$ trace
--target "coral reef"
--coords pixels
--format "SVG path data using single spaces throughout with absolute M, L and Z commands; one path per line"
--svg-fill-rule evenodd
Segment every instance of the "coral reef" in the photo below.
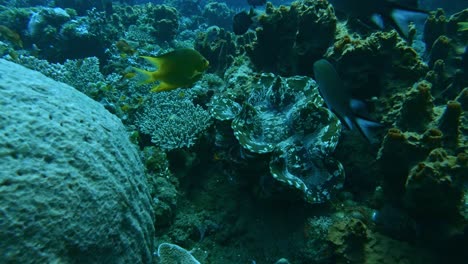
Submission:
M 147 173 L 147 178 L 151 196 L 154 204 L 155 224 L 156 228 L 166 227 L 172 222 L 175 216 L 177 207 L 177 198 L 179 182 L 173 175 L 169 169 L 169 163 L 166 154 L 162 149 L 152 146 L 144 147 L 144 148 L 141 154 Z
M 328 234 L 331 226 L 334 222 L 334 218 L 327 216 L 313 216 L 315 217 L 308 218 L 304 225 L 304 232 L 306 243 L 302 253 L 304 260 L 313 263 L 329 263 L 333 256 L 333 252 L 328 241 Z
M 429 57 L 428 63 L 431 70 L 427 74 L 426 79 L 434 84 L 434 94 L 437 100 L 440 97 L 451 97 L 455 96 L 464 88 L 468 86 L 468 81 L 463 77 L 468 71 L 468 50 L 465 48 L 468 41 L 468 31 L 458 31 L 458 22 L 468 21 L 468 8 L 448 17 L 442 9 L 439 9 L 431 13 L 426 22 L 424 30 L 424 41 L 426 45 L 426 52 Z
M 305 200 L 311 203 L 322 203 L 330 199 L 333 194 L 342 187 L 344 172 L 341 164 L 330 157 L 336 146 L 341 129 L 341 124 L 338 120 L 328 109 L 320 107 L 323 103 L 314 82 L 307 78 L 301 77 L 282 78 L 271 74 L 262 74 L 251 89 L 249 97 L 245 103 L 241 106 L 231 99 L 229 93 L 224 97 L 214 97 L 211 103 L 211 112 L 219 120 L 227 120 L 233 118 L 232 127 L 234 134 L 241 146 L 251 152 L 260 154 L 271 153 L 270 172 L 275 179 L 299 191 Z
M 336 263 L 363 263 L 365 260 L 364 248 L 367 241 L 368 240 L 367 227 L 362 221 L 355 218 L 350 218 L 346 217 L 333 223 L 328 231 L 328 241 L 332 243 L 335 257 L 337 256 Z
M 403 97 L 405 98 L 399 111 L 399 118 L 396 123 L 397 127 L 405 131 L 423 132 L 427 126 L 433 119 L 433 109 L 434 105 L 432 101 L 431 88 L 432 84 L 426 81 L 422 81 L 415 84 L 413 88 L 408 91 Z M 418 115 L 414 115 L 414 113 L 418 113 Z
M 326 57 L 336 61 L 337 72 L 345 84 L 351 91 L 354 97 L 358 98 L 367 99 L 373 96 L 381 96 L 385 98 L 395 92 L 413 84 L 427 72 L 427 66 L 415 50 L 409 46 L 398 34 L 396 31 L 384 32 L 376 32 L 365 38 L 355 35 L 348 34 L 341 26 L 338 37 L 332 49 L 328 50 Z M 386 113 L 390 110 L 385 108 L 382 112 Z
M 50 63 L 45 60 L 40 60 L 31 56 L 22 56 L 18 58 L 17 62 L 26 67 L 40 72 L 45 75 L 57 81 L 65 83 L 73 87 L 91 97 L 97 100 L 99 99 L 97 94 L 107 87 L 106 77 L 100 72 L 99 61 L 96 57 L 91 57 L 78 60 L 66 60 L 64 64 L 54 63 Z
M 167 243 L 163 243 L 158 246 L 157 254 L 159 258 L 159 263 L 164 264 L 180 263 L 181 264 L 200 264 L 200 262 L 193 257 L 190 252 L 179 246 L 174 244 Z
M 64 208 L 89 221 L 78 227 L 71 225 L 67 232 L 51 232 L 50 236 L 68 247 L 64 258 L 39 260 L 43 262 L 67 262 L 69 252 L 86 255 L 82 262 L 94 262 L 86 257 L 104 258 L 108 255 L 125 258 L 129 254 L 145 258 L 123 262 L 152 262 L 159 243 L 159 262 L 171 263 L 179 256 L 191 263 L 409 263 L 459 263 L 466 251 L 468 224 L 467 156 L 468 54 L 468 32 L 459 26 L 468 20 L 468 9 L 449 15 L 442 10 L 431 11 L 423 29 L 417 22 L 410 24 L 407 40 L 394 31 L 369 30 L 366 24 L 356 20 L 337 21 L 333 6 L 326 1 L 305 0 L 301 1 L 275 0 L 255 9 L 253 29 L 240 36 L 232 34 L 232 18 L 238 7 L 247 8 L 247 1 L 145 0 L 100 1 L 78 0 L 0 0 L 0 56 L 23 65 L 76 88 L 117 116 L 131 133 L 131 142 L 138 146 L 145 171 L 124 131 L 108 128 L 116 119 L 100 121 L 95 112 L 75 120 L 75 112 L 87 112 L 86 107 L 75 109 L 85 100 L 81 94 L 72 100 L 46 95 L 55 106 L 67 105 L 67 116 L 58 115 L 63 122 L 41 136 L 43 146 L 55 147 L 56 142 L 80 142 L 80 150 L 74 152 L 72 164 L 93 170 L 93 179 L 103 174 L 113 174 L 105 180 L 69 183 L 82 171 L 68 173 L 66 179 L 41 181 L 51 169 L 43 169 L 31 182 L 58 189 L 65 185 Z M 208 72 L 189 89 L 149 94 L 150 86 L 139 83 L 132 68 L 141 68 L 141 56 L 157 56 L 179 48 L 196 49 L 210 61 Z M 375 141 L 368 142 L 355 131 L 343 129 L 337 117 L 326 108 L 313 79 L 313 63 L 322 57 L 331 62 L 351 95 L 366 104 L 354 113 L 360 117 L 377 121 L 383 126 L 372 130 Z M 69 157 L 62 146 L 53 153 L 32 151 L 20 141 L 18 151 L 0 156 L 24 164 L 37 159 L 47 168 Z M 36 118 L 34 124 L 48 121 L 44 128 L 58 124 L 56 107 L 43 110 L 42 98 L 36 99 L 35 92 L 23 101 L 31 103 L 25 112 Z M 40 217 L 55 210 L 39 210 L 48 202 L 39 195 L 34 214 L 17 227 L 29 234 L 41 221 Z M 91 192 L 108 191 L 106 202 L 89 199 L 87 190 L 97 185 Z M 0 184 L 0 191 L 19 185 L 17 177 Z M 64 133 L 64 129 L 80 129 L 85 126 L 87 130 L 78 135 Z M 19 96 L 10 94 L 1 98 L 2 103 L 16 100 Z M 110 151 L 95 151 L 111 139 Z M 113 217 L 102 225 L 94 222 L 106 218 L 113 209 Z M 10 140 L 19 131 L 0 134 Z M 29 137 L 42 129 L 29 126 Z M 23 164 L 17 172 L 27 177 Z M 8 106 L 4 120 L 12 120 L 10 115 Z M 124 164 L 139 163 L 128 170 Z M 0 235 L 9 232 L 8 228 L 1 228 Z M 125 143 L 112 142 L 116 136 Z M 100 262 L 120 262 L 108 258 Z M 105 213 L 94 217 L 97 209 Z
M 91 56 L 96 56 L 103 59 L 104 46 L 108 45 L 108 40 L 116 36 L 117 30 L 111 27 L 107 26 L 104 13 L 95 11 L 89 11 L 86 16 L 78 17 L 75 11 L 71 9 L 54 8 L 44 7 L 36 7 L 34 8 L 28 8 L 8 9 L 0 12 L 0 16 L 7 21 L 13 22 L 11 29 L 19 33 L 25 48 L 33 48 L 34 53 L 41 58 L 45 58 L 51 62 L 62 62 L 68 59 L 81 58 Z
M 3 261 L 28 263 L 32 260 L 40 262 L 113 262 L 152 263 L 154 246 L 154 225 L 153 208 L 143 166 L 134 145 L 129 141 L 127 131 L 118 118 L 110 114 L 99 104 L 70 86 L 53 81 L 41 74 L 4 60 L 0 60 L 0 101 L 4 114 L 0 121 L 0 161 L 2 168 L 0 175 L 1 214 L 5 217 L 0 222 L 0 240 L 7 245 L 0 248 Z
M 378 160 L 382 172 L 384 192 L 388 202 L 406 210 L 407 214 L 414 218 L 419 226 L 419 232 L 421 236 L 430 237 L 429 241 L 438 240 L 447 240 L 453 231 L 448 230 L 447 226 L 456 223 L 466 221 L 463 206 L 464 193 L 468 190 L 463 187 L 461 171 L 466 171 L 466 164 L 463 160 L 466 155 L 466 137 L 462 136 L 463 122 L 464 118 L 462 114 L 463 104 L 458 101 L 448 101 L 447 106 L 434 106 L 432 101 L 427 99 L 416 101 L 414 96 L 408 95 L 403 102 L 403 109 L 407 105 L 420 105 L 410 111 L 406 109 L 400 110 L 400 116 L 395 120 L 401 120 L 395 124 L 398 128 L 402 127 L 405 132 L 395 128 L 389 130 L 379 151 Z M 419 98 L 430 98 L 429 82 L 423 81 L 425 95 Z M 405 117 L 413 116 L 413 121 L 401 122 Z M 431 234 L 436 221 L 438 232 Z M 460 230 L 465 224 L 453 229 Z M 463 98 L 463 91 L 458 97 Z M 421 82 L 416 84 L 416 87 L 420 86 Z M 415 94 L 421 94 L 420 90 Z
M 259 21 L 260 26 L 257 30 L 256 35 L 257 39 L 253 44 L 245 47 L 247 53 L 256 67 L 264 71 L 271 72 L 285 76 L 289 76 L 297 74 L 308 74 L 312 72 L 312 66 L 315 61 L 321 58 L 334 39 L 335 30 L 337 21 L 332 6 L 326 1 L 315 1 L 307 0 L 293 2 L 290 7 L 282 6 L 275 8 L 271 3 L 267 3 L 265 13 L 260 16 Z
M 94 0 L 55 0 L 55 5 L 59 7 L 66 8 L 71 8 L 75 10 L 76 10 L 79 15 L 85 15 L 87 11 L 92 10 L 90 9 L 96 8 L 101 11 L 104 10 L 108 11 L 112 6 L 112 0 L 92 1 Z M 127 1 L 129 0 L 124 0 L 121 2 Z
M 217 73 L 217 74 L 222 76 L 227 68 L 228 68 L 233 61 L 233 58 L 236 54 L 236 45 L 234 39 L 234 35 L 230 32 L 216 26 L 213 26 L 208 28 L 205 32 L 200 32 L 197 36 L 195 43 L 195 49 L 199 51 L 210 63 L 208 71 Z
M 210 2 L 204 7 L 203 12 L 203 17 L 207 19 L 209 25 L 215 25 L 226 30 L 231 29 L 234 13 L 225 3 L 215 2 Z
M 456 221 L 461 217 L 460 211 L 464 205 L 463 196 L 464 189 L 463 184 L 466 171 L 468 171 L 468 165 L 466 159 L 466 153 L 461 153 L 457 156 L 448 155 L 444 149 L 440 148 L 436 148 L 429 153 L 426 160 L 419 163 L 411 169 L 405 187 L 406 192 L 404 198 L 406 207 L 416 219 L 443 219 L 447 222 Z
M 176 9 L 172 7 L 164 5 L 158 5 L 148 4 L 145 8 L 145 15 L 138 21 L 142 24 L 151 25 L 152 29 L 150 33 L 160 42 L 169 41 L 173 40 L 178 32 L 179 28 L 179 15 Z
M 179 148 L 190 147 L 194 145 L 197 139 L 211 124 L 209 113 L 199 106 L 195 105 L 190 100 L 179 95 L 179 91 L 175 90 L 170 92 L 160 93 L 153 93 L 146 103 L 143 104 L 143 112 L 137 121 L 137 125 L 143 134 L 151 135 L 151 141 L 158 146 L 166 150 L 170 150 Z

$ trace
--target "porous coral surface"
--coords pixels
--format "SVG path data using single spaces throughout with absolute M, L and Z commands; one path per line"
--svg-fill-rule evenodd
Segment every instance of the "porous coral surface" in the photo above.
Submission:
M 119 119 L 108 112 L 102 106 L 71 87 L 47 78 L 41 74 L 4 60 L 0 60 L 0 104 L 2 108 L 0 119 L 0 222 L 0 262 L 13 263 L 151 263 L 154 233 L 152 207 L 143 167 L 136 150 L 129 140 L 127 132 Z

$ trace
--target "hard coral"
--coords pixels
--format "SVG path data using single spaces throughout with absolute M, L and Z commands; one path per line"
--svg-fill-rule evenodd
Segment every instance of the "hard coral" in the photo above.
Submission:
M 464 173 L 468 168 L 466 165 L 458 164 L 457 157 L 448 155 L 442 148 L 437 148 L 430 152 L 426 160 L 413 167 L 409 175 L 406 185 L 405 202 L 412 215 L 420 219 L 445 219 L 445 221 L 453 221 L 460 217 L 460 209 L 463 203 L 463 190 L 461 185 L 457 184 L 463 182 Z
M 400 109 L 399 108 L 400 115 L 397 124 L 398 127 L 406 131 L 422 132 L 433 119 L 433 108 L 434 106 L 432 101 L 433 99 L 431 95 L 431 83 L 424 81 L 418 83 L 404 95 L 405 99 Z M 418 112 L 418 115 L 413 114 Z
M 234 11 L 231 10 L 225 3 L 215 2 L 209 2 L 204 8 L 203 13 L 203 17 L 205 17 L 208 21 L 209 25 L 216 25 L 227 30 L 231 28 L 232 26 L 232 20 L 234 15 Z
M 356 35 L 343 34 L 339 34 L 333 49 L 329 49 L 325 56 L 330 58 L 336 61 L 337 70 L 341 78 L 352 92 L 355 97 L 362 98 L 368 98 L 375 96 L 394 93 L 396 88 L 400 89 L 406 85 L 410 85 L 416 81 L 426 73 L 427 67 L 418 54 L 400 37 L 396 31 L 388 32 L 376 32 L 365 38 L 362 38 Z
M 468 21 L 468 9 L 463 10 L 449 17 L 447 17 L 441 8 L 436 11 L 431 13 L 425 25 L 424 36 L 424 40 L 426 44 L 426 50 L 429 57 L 429 66 L 433 68 L 438 81 L 433 83 L 436 87 L 436 91 L 439 91 L 445 98 L 455 95 L 468 85 L 467 78 L 462 78 L 468 71 L 468 50 L 465 45 L 468 41 L 468 31 L 458 31 L 458 22 Z M 443 61 L 444 69 L 436 70 L 436 64 L 439 60 Z M 434 79 L 427 79 L 432 82 Z
M 460 172 L 466 170 L 466 165 L 459 164 L 457 156 L 463 158 L 466 153 L 466 140 L 463 136 L 463 124 L 467 121 L 462 114 L 464 107 L 463 100 L 465 92 L 462 91 L 456 100 L 449 101 L 446 106 L 435 106 L 430 91 L 431 83 L 424 81 L 415 84 L 414 88 L 405 95 L 396 97 L 403 98 L 403 108 L 399 110 L 394 125 L 406 132 L 396 129 L 391 129 L 385 138 L 379 152 L 378 161 L 382 172 L 384 183 L 384 193 L 389 200 L 400 204 L 398 201 L 404 200 L 406 212 L 416 219 L 418 225 L 424 226 L 421 232 L 436 240 L 446 236 L 450 236 L 449 231 L 443 230 L 437 234 L 431 234 L 431 223 L 437 222 L 441 227 L 447 227 L 460 219 L 463 212 L 461 206 L 463 194 L 466 190 Z M 444 193 L 447 197 L 442 197 Z
M 365 258 L 364 250 L 368 235 L 367 226 L 362 221 L 355 218 L 348 218 L 346 217 L 333 223 L 328 232 L 328 241 L 332 243 L 337 263 L 365 263 Z
M 445 109 L 442 115 L 438 121 L 438 125 L 441 130 L 444 134 L 444 145 L 451 147 L 456 147 L 460 144 L 461 128 L 461 117 L 463 113 L 462 107 L 460 103 L 456 101 L 448 101 Z
M 1 174 L 1 210 L 0 233 L 2 262 L 15 262 L 26 263 L 32 260 L 42 263 L 82 261 L 88 263 L 149 263 L 153 262 L 154 239 L 154 229 L 153 204 L 138 151 L 129 140 L 127 131 L 118 118 L 108 112 L 99 104 L 70 86 L 52 80 L 39 73 L 0 59 L 0 103 L 5 114 L 0 120 Z
M 288 76 L 296 74 L 304 74 L 312 72 L 312 66 L 314 62 L 322 57 L 329 45 L 333 42 L 337 19 L 336 18 L 332 6 L 326 1 L 315 1 L 307 0 L 293 2 L 290 7 L 282 6 L 275 8 L 271 3 L 267 3 L 266 9 L 266 13 L 260 16 L 259 21 L 261 27 L 256 29 L 257 39 L 254 44 L 246 47 L 247 53 L 256 67 L 265 71 L 269 71 Z
M 179 26 L 179 15 L 176 9 L 172 7 L 164 5 L 159 5 L 147 4 L 145 10 L 145 15 L 141 17 L 140 23 L 152 25 L 152 35 L 159 41 L 170 41 L 174 39 L 178 32 Z
M 211 119 L 208 113 L 202 107 L 193 104 L 191 100 L 179 96 L 179 91 L 172 91 L 164 93 L 152 93 L 150 100 L 143 105 L 143 114 L 137 119 L 137 124 L 142 132 L 150 136 L 153 143 L 165 150 L 170 150 L 193 146 L 198 138 L 211 124 Z
M 195 49 L 199 51 L 210 63 L 209 71 L 214 72 L 220 75 L 223 75 L 228 66 L 231 64 L 236 53 L 236 45 L 234 41 L 234 38 L 232 33 L 225 30 L 216 26 L 212 26 L 204 32 L 200 32 L 197 36 L 195 44 Z

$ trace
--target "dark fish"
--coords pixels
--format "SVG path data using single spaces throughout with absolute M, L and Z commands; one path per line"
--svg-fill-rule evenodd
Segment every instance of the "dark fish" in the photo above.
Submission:
M 247 0 L 247 1 L 249 5 L 254 7 L 258 6 L 262 6 L 266 4 L 266 0 Z
M 255 16 L 255 12 L 252 8 L 248 14 L 245 10 L 241 12 L 236 14 L 233 19 L 233 30 L 236 35 L 241 35 L 247 32 L 250 27 L 253 23 L 253 17 Z
M 351 131 L 356 127 L 362 135 L 369 141 L 372 139 L 369 128 L 374 127 L 380 127 L 380 124 L 357 116 L 357 110 L 363 104 L 358 101 L 351 98 L 351 94 L 348 89 L 346 89 L 338 74 L 332 65 L 326 59 L 322 59 L 315 62 L 313 67 L 315 79 L 319 87 L 320 93 L 329 109 L 335 113 Z
M 408 35 L 408 24 L 427 14 L 427 12 L 418 8 L 417 0 L 339 0 L 331 0 L 329 1 L 338 12 L 345 14 L 349 17 L 358 19 L 367 25 L 372 24 L 377 26 L 382 29 L 389 26 L 397 30 L 400 35 L 407 37 Z

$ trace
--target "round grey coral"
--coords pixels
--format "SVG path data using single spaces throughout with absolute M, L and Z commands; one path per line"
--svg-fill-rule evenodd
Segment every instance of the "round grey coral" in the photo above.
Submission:
M 120 120 L 105 110 L 102 106 L 71 87 L 47 78 L 41 74 L 4 60 L 0 60 L 0 103 L 2 110 L 0 117 L 0 252 L 3 262 L 30 263 L 150 263 L 152 259 L 154 228 L 153 212 L 143 167 L 136 149 L 130 142 L 125 129 Z

